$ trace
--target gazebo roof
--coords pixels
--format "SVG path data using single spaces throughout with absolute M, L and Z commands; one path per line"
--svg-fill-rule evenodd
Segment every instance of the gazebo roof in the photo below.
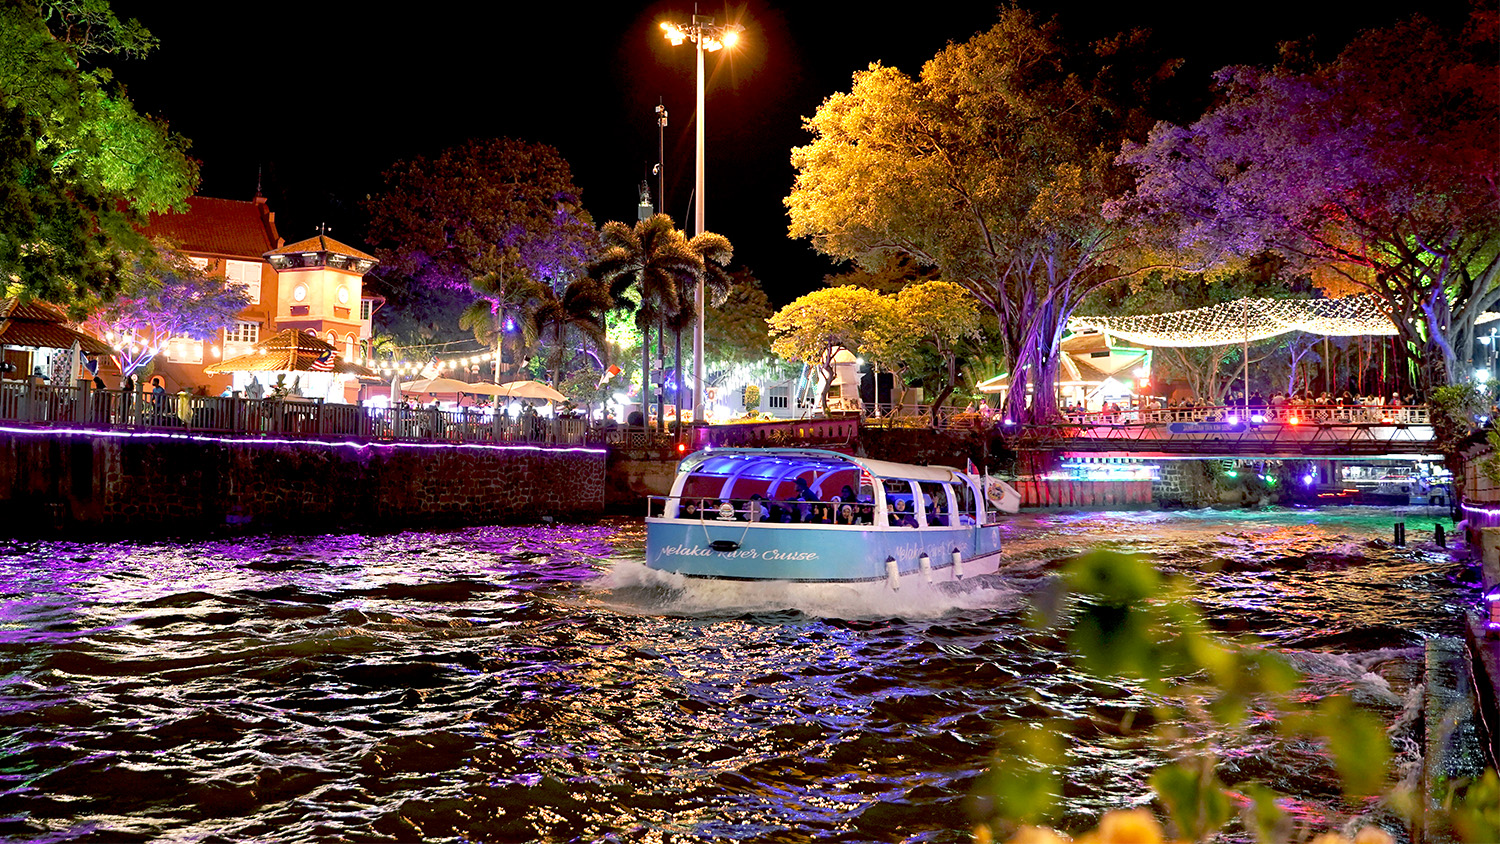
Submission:
M 222 361 L 204 368 L 206 374 L 220 374 L 232 372 L 316 372 L 312 365 L 335 351 L 335 347 L 319 338 L 294 329 L 286 329 L 256 344 L 251 353 Z M 332 356 L 333 364 L 332 372 L 367 376 L 374 375 L 372 371 L 360 365 L 345 361 L 336 354 Z
M 40 302 L 21 303 L 18 299 L 12 298 L 0 302 L 0 345 L 36 348 L 71 349 L 76 341 L 83 351 L 99 354 L 110 354 L 114 351 L 105 342 L 66 326 L 66 316 L 59 310 Z

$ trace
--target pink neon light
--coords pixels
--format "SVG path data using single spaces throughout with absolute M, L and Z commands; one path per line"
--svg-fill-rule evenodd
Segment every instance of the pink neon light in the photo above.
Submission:
M 1466 503 L 1461 506 L 1465 511 L 1494 516 L 1500 516 L 1500 509 L 1489 509 L 1478 507 Z
M 18 428 L 0 426 L 0 433 L 43 435 L 57 434 L 121 438 L 150 438 L 240 444 L 281 444 L 314 445 L 360 449 L 375 448 L 474 449 L 504 451 L 576 452 L 590 454 L 607 454 L 607 449 L 580 447 L 547 447 L 531 445 L 505 445 L 470 443 L 390 443 L 337 441 L 294 439 L 257 439 L 224 437 L 183 433 L 53 428 L 42 429 Z

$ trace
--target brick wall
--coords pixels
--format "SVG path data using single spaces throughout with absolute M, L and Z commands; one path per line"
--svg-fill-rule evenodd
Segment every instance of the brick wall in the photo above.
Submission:
M 589 517 L 603 513 L 605 492 L 605 451 L 597 448 L 301 442 L 92 432 L 32 431 L 12 428 L 0 431 L 0 528 L 8 535 L 71 533 L 200 533 L 223 529 L 391 530 L 408 527 L 458 525 Z

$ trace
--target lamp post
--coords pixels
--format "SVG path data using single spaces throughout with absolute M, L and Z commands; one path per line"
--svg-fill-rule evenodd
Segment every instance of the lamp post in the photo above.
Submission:
M 704 53 L 735 46 L 744 27 L 738 24 L 714 24 L 714 17 L 694 14 L 690 24 L 686 25 L 664 21 L 659 25 L 672 46 L 679 46 L 685 39 L 695 43 L 696 63 L 696 159 L 694 236 L 704 233 L 705 92 Z M 694 423 L 703 421 L 704 412 L 704 286 L 700 280 L 695 289 L 695 316 L 693 341 L 694 363 Z

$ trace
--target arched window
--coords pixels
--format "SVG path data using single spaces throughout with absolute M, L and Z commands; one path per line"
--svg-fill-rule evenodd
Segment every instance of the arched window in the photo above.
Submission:
M 344 356 L 346 360 L 353 360 L 355 356 L 356 338 L 353 333 L 348 333 L 345 338 L 345 349 Z

